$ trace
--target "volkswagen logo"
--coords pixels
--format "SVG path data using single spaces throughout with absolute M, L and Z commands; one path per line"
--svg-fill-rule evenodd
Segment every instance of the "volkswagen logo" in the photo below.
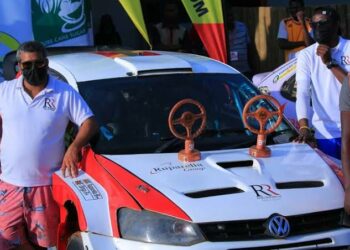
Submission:
M 287 219 L 283 216 L 277 214 L 272 216 L 268 219 L 268 220 L 266 224 L 266 229 L 268 230 L 265 232 L 269 235 L 274 237 L 275 238 L 284 238 L 288 236 L 290 232 L 290 225 Z

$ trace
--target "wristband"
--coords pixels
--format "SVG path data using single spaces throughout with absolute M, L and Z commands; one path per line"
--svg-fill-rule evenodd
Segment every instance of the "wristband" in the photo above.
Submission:
M 338 67 L 339 66 L 337 62 L 332 59 L 332 60 L 326 63 L 326 67 L 329 69 L 333 68 L 334 67 Z

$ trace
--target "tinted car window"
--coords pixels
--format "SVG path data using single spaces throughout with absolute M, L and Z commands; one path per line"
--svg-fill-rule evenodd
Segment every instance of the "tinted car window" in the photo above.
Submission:
M 186 98 L 190 98 L 198 101 L 205 107 L 207 115 L 207 122 L 206 129 L 196 141 L 196 148 L 200 150 L 214 150 L 226 148 L 242 148 L 255 144 L 256 136 L 245 129 L 241 117 L 243 107 L 248 100 L 258 94 L 257 89 L 250 84 L 245 78 L 237 74 L 173 74 L 165 75 L 108 79 L 78 83 L 79 90 L 92 109 L 100 125 L 100 136 L 94 148 L 97 153 L 113 154 L 167 152 L 174 152 L 183 147 L 183 143 L 173 137 L 168 126 L 168 118 L 171 108 L 179 101 Z M 288 141 L 295 131 L 284 121 L 277 130 L 283 133 L 290 132 L 286 140 Z M 254 106 L 251 111 L 261 106 L 273 111 L 272 105 L 265 101 L 259 101 Z M 175 114 L 178 118 L 185 109 L 195 113 L 199 113 L 198 109 L 192 105 L 188 105 Z M 176 126 L 181 133 L 185 133 L 184 127 Z M 199 128 L 200 120 L 194 124 L 194 129 Z M 266 126 L 270 127 L 274 122 L 272 118 Z M 272 138 L 268 143 L 277 143 Z M 252 121 L 256 127 L 258 122 Z
M 281 91 L 281 95 L 288 100 L 293 101 L 291 102 L 296 102 L 296 75 L 294 74 L 287 80 L 282 84 Z

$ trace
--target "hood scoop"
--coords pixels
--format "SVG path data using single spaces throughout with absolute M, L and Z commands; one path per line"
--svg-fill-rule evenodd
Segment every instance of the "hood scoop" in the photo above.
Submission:
M 276 183 L 276 188 L 279 189 L 291 189 L 308 188 L 314 188 L 323 187 L 324 185 L 325 184 L 321 181 L 297 181 L 293 182 L 284 182 Z
M 191 198 L 202 198 L 216 196 L 231 194 L 241 193 L 245 191 L 235 187 L 231 187 L 233 188 L 228 188 L 214 189 L 199 191 L 197 192 L 185 193 L 185 195 Z
M 231 168 L 244 167 L 252 167 L 253 165 L 253 160 L 244 160 L 242 161 L 235 161 L 221 162 L 217 162 L 216 164 L 225 169 Z

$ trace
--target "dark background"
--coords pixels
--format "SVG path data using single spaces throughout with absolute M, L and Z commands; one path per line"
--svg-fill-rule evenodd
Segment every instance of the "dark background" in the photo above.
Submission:
M 253 62 L 256 73 L 270 71 L 284 63 L 283 51 L 278 48 L 277 43 L 277 37 L 278 27 L 280 20 L 288 16 L 286 8 L 289 0 L 224 0 L 223 5 L 224 14 L 227 7 L 231 5 L 236 6 L 237 11 L 236 19 L 243 22 L 247 25 L 253 46 L 254 58 Z M 150 49 L 143 39 L 120 4 L 118 0 L 91 0 L 92 7 L 93 25 L 94 34 L 98 29 L 100 17 L 104 14 L 110 14 L 112 17 L 117 30 L 121 38 L 123 47 L 131 49 Z M 337 9 L 341 17 L 341 22 L 343 34 L 346 38 L 350 38 L 350 4 L 348 0 L 305 0 L 306 8 L 306 14 L 310 17 L 313 9 L 317 6 L 330 4 Z M 161 11 L 165 0 L 141 0 L 145 21 L 147 25 L 154 24 L 161 21 Z M 191 22 L 180 0 L 179 0 L 180 12 L 180 21 L 185 27 L 190 27 Z

